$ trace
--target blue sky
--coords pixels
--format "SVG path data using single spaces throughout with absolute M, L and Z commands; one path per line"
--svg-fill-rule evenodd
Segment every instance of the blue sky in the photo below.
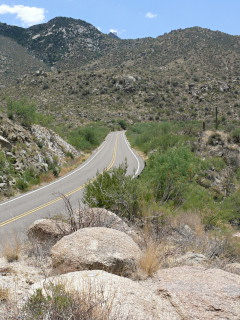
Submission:
M 31 25 L 45 22 L 57 16 L 66 16 L 84 20 L 99 28 L 102 32 L 107 33 L 111 30 L 116 31 L 121 38 L 140 38 L 149 36 L 154 37 L 158 36 L 175 29 L 197 26 L 217 30 L 236 35 L 240 35 L 240 0 L 83 0 L 35 0 L 29 1 L 25 0 L 3 1 L 0 0 L 0 22 L 26 27 Z

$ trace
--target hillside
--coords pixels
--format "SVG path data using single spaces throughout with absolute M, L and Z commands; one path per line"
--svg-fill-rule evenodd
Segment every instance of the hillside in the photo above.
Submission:
M 36 71 L 40 68 L 48 70 L 45 64 L 36 58 L 32 55 L 23 47 L 14 41 L 9 38 L 0 35 L 0 41 L 1 45 L 0 48 L 0 87 L 5 86 L 12 82 L 16 83 L 19 76 L 25 74 L 30 73 Z
M 197 27 L 174 31 L 155 38 L 149 38 L 130 40 L 122 40 L 102 33 L 93 26 L 81 20 L 60 17 L 52 20 L 45 24 L 39 25 L 26 29 L 0 24 L 0 34 L 9 37 L 26 49 L 29 54 L 49 65 L 54 67 L 51 72 L 40 71 L 32 73 L 15 70 L 11 77 L 8 88 L 0 91 L 0 98 L 4 106 L 6 97 L 10 96 L 15 98 L 26 97 L 35 100 L 40 111 L 51 113 L 59 120 L 73 118 L 76 124 L 82 122 L 94 120 L 113 121 L 119 118 L 127 119 L 131 122 L 146 120 L 180 119 L 185 120 L 191 119 L 212 120 L 214 116 L 214 107 L 218 105 L 220 112 L 220 119 L 223 123 L 229 119 L 239 120 L 240 64 L 240 37 Z M 14 83 L 17 76 L 18 84 Z

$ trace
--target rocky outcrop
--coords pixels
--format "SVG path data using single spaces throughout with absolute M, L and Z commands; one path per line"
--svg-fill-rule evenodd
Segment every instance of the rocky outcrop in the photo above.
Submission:
M 168 300 L 168 299 L 154 294 L 150 290 L 135 282 L 129 279 L 121 277 L 103 271 L 96 270 L 90 271 L 74 272 L 55 277 L 49 278 L 40 283 L 36 284 L 31 291 L 31 295 L 37 288 L 47 288 L 48 284 L 54 285 L 63 284 L 68 292 L 74 292 L 84 297 L 87 294 L 86 300 L 89 299 L 93 300 L 92 305 L 99 305 L 106 310 L 109 305 L 109 320 L 119 319 L 126 320 L 155 320 L 159 319 L 170 320 L 182 320 L 182 318 Z M 43 292 L 50 293 L 45 291 Z
M 197 154 L 206 159 L 210 157 L 217 159 L 222 160 L 223 165 L 219 167 L 213 164 L 210 168 L 201 173 L 203 174 L 197 178 L 197 182 L 202 186 L 208 189 L 209 188 L 216 194 L 216 198 L 221 198 L 236 190 L 236 187 L 233 182 L 231 178 L 233 174 L 240 165 L 240 149 L 239 145 L 234 143 L 231 138 L 230 135 L 222 131 L 210 131 L 210 130 L 202 133 L 198 141 L 195 145 L 197 149 Z
M 36 242 L 43 243 L 48 242 L 55 243 L 67 234 L 69 234 L 71 230 L 71 226 L 68 224 L 61 221 L 59 221 L 51 219 L 39 219 L 41 220 L 36 220 L 29 228 L 27 233 L 29 240 L 34 241 L 38 241 Z
M 87 228 L 81 229 L 69 235 L 64 237 L 52 247 L 51 252 L 53 264 L 53 267 L 57 272 L 64 273 L 80 270 L 87 270 L 98 269 L 107 271 L 115 274 L 128 275 L 136 269 L 136 265 L 141 253 L 141 251 L 137 244 L 126 234 L 120 231 L 112 229 L 100 227 L 93 228 Z
M 0 135 L 0 144 L 1 148 L 11 148 L 11 143 L 6 139 Z
M 59 167 L 63 165 L 67 157 L 79 156 L 80 153 L 51 130 L 42 127 L 38 125 L 31 126 L 32 128 L 23 126 L 5 117 L 0 115 L 0 159 L 1 163 L 0 170 L 0 194 L 7 196 L 16 184 L 16 188 L 18 187 L 16 180 L 22 180 L 19 185 L 20 189 L 24 184 L 24 188 L 28 187 L 28 182 L 24 174 L 27 170 L 31 178 L 36 178 L 40 174 L 52 170 L 55 175 L 57 175 L 59 171 Z
M 240 306 L 239 300 L 240 292 L 240 276 L 223 271 L 219 269 L 207 269 L 200 267 L 195 267 L 185 266 L 183 267 L 179 267 L 161 270 L 159 270 L 155 277 L 142 283 L 146 286 L 153 289 L 155 293 L 162 297 L 167 297 L 175 307 L 181 315 L 183 319 L 206 320 L 220 319 L 225 320 L 239 320 Z
M 36 138 L 38 142 L 48 149 L 50 153 L 55 155 L 59 160 L 61 164 L 63 163 L 66 157 L 66 154 L 70 154 L 73 156 L 78 156 L 79 152 L 72 146 L 65 141 L 57 134 L 50 129 L 48 129 L 39 125 L 32 125 L 31 130 L 32 135 Z

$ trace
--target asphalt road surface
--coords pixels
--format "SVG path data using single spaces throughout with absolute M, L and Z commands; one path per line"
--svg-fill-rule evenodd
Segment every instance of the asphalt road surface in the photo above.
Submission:
M 69 198 L 73 207 L 77 207 L 82 197 L 85 184 L 96 177 L 97 172 L 101 172 L 106 169 L 108 170 L 121 164 L 127 160 L 128 168 L 128 174 L 132 174 L 136 176 L 141 172 L 144 166 L 144 162 L 130 147 L 123 130 L 119 132 L 113 132 L 108 135 L 105 140 L 98 149 L 94 151 L 90 158 L 79 167 L 65 176 L 58 179 L 50 184 L 7 201 L 0 203 L 0 242 L 2 244 L 14 235 L 22 236 L 31 223 L 38 219 L 45 218 L 64 213 L 64 204 L 60 195 L 63 194 Z

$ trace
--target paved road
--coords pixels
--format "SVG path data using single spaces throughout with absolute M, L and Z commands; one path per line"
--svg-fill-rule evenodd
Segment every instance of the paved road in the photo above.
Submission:
M 123 131 L 118 132 L 113 132 L 108 135 L 103 143 L 98 149 L 94 151 L 90 158 L 78 168 L 72 172 L 54 182 L 47 185 L 36 190 L 17 197 L 5 202 L 0 203 L 0 243 L 4 242 L 10 235 L 17 234 L 23 235 L 30 224 L 37 219 L 47 217 L 61 213 L 64 213 L 64 208 L 63 201 L 58 194 L 63 194 L 69 197 L 73 207 L 77 207 L 83 193 L 84 184 L 95 177 L 97 172 L 102 172 L 105 168 L 109 169 L 113 167 L 118 166 L 127 159 L 128 167 L 128 174 L 133 174 L 138 175 L 144 167 L 144 163 L 142 159 L 132 151 Z

